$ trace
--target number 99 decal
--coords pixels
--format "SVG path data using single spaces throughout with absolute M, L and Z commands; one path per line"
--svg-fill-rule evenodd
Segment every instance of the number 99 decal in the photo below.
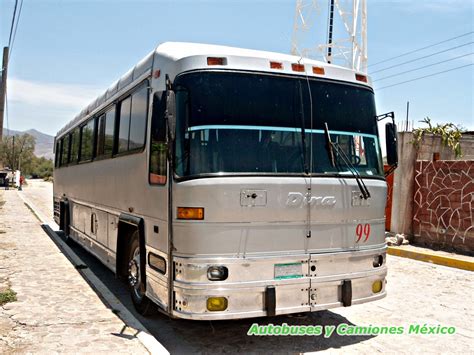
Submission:
M 357 238 L 356 243 L 358 243 L 362 238 L 364 235 L 365 239 L 362 241 L 366 243 L 370 236 L 371 228 L 370 224 L 358 224 L 355 232 Z

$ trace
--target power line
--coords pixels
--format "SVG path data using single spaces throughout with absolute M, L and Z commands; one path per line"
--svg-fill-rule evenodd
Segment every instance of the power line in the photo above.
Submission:
M 430 77 L 438 75 L 444 73 L 467 67 L 469 66 L 473 66 L 474 64 L 467 64 L 469 65 L 465 65 L 442 71 L 427 75 L 419 77 L 409 80 L 401 82 L 391 85 L 386 86 L 384 87 L 374 89 L 376 90 L 380 90 L 391 87 L 396 86 L 414 81 L 419 80 Z
M 18 0 L 15 0 L 15 2 L 13 14 L 11 23 L 11 27 L 9 36 L 8 47 L 10 47 L 12 37 L 14 26 L 15 21 L 16 13 L 18 2 Z
M 463 37 L 464 37 L 473 33 L 474 33 L 474 31 L 471 31 L 455 37 L 450 38 L 446 40 L 429 45 L 424 47 L 407 52 L 397 56 L 386 59 L 368 66 L 369 67 L 384 63 L 413 53 L 424 50 L 425 49 L 433 47 L 443 43 L 449 42 L 449 41 Z
M 16 22 L 15 27 L 11 44 L 9 47 L 10 47 L 10 51 L 9 58 L 9 60 L 12 56 L 13 47 L 16 36 L 17 31 L 20 18 L 23 4 L 23 0 L 21 0 L 21 1 L 20 5 Z
M 419 60 L 424 59 L 443 53 L 456 49 L 473 44 L 474 42 L 470 41 L 472 42 L 467 43 L 457 46 L 449 48 L 445 50 L 436 52 L 425 56 L 420 57 L 407 61 L 381 69 L 375 71 L 370 74 L 375 74 L 375 73 L 387 70 L 404 65 Z
M 378 79 L 372 80 L 372 82 L 376 82 L 379 81 L 398 76 L 415 71 L 440 64 L 458 59 L 464 57 L 474 54 L 474 52 L 473 52 L 466 54 L 452 58 L 442 61 L 420 67 L 410 70 L 395 74 L 384 77 Z

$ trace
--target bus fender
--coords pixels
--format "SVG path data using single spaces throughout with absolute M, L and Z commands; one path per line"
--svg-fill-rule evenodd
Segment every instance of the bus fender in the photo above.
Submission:
M 119 217 L 118 225 L 117 244 L 116 273 L 118 277 L 127 277 L 127 265 L 123 262 L 126 255 L 130 237 L 133 231 L 138 230 L 140 251 L 140 263 L 141 279 L 144 280 L 144 285 L 146 288 L 146 268 L 145 270 L 146 262 L 145 233 L 144 230 L 144 222 L 143 218 L 138 217 L 125 213 L 121 213 Z

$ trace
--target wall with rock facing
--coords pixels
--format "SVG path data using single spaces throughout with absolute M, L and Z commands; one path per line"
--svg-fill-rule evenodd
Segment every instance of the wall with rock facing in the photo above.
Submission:
M 474 255 L 474 160 L 454 161 L 447 160 L 431 161 L 418 160 L 415 164 L 415 176 L 413 218 L 413 241 L 417 244 Z
M 464 134 L 460 140 L 463 156 L 457 158 L 451 148 L 442 145 L 440 136 L 429 134 L 424 135 L 417 150 L 413 143 L 414 139 L 412 132 L 398 132 L 398 141 L 399 165 L 394 174 L 392 205 L 392 210 L 390 231 L 403 234 L 410 236 L 414 234 L 413 227 L 415 184 L 415 171 L 416 161 L 432 160 L 435 153 L 439 153 L 439 159 L 442 160 L 470 161 L 474 160 L 474 134 Z

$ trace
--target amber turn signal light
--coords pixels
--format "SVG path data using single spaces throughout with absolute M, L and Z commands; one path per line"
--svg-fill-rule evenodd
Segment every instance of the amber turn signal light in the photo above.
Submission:
M 177 210 L 177 219 L 188 220 L 203 220 L 204 218 L 204 208 L 199 207 L 178 207 Z

